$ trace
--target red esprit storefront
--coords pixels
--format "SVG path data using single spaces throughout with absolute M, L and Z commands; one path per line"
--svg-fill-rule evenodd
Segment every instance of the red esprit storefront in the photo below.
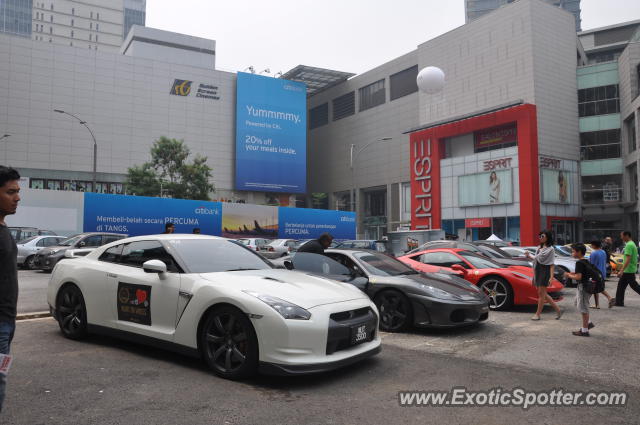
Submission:
M 531 104 L 521 104 L 515 106 L 415 131 L 410 134 L 411 182 L 411 226 L 412 230 L 437 229 L 442 228 L 442 208 L 441 161 L 445 159 L 445 140 L 459 136 L 494 129 L 505 137 L 512 137 L 506 129 L 513 128 L 517 133 L 517 158 L 517 189 L 519 196 L 519 208 L 520 230 L 519 240 L 522 245 L 537 245 L 539 230 L 549 225 L 550 216 L 541 224 L 541 203 L 540 172 L 536 106 Z M 510 167 L 511 158 L 490 161 L 492 166 Z M 486 219 L 479 217 L 474 220 L 467 220 L 468 226 L 475 227 L 486 225 Z M 576 218 L 564 218 L 569 221 Z

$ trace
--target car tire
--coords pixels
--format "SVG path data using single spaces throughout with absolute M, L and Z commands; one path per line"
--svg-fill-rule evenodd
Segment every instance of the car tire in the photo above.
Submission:
M 75 284 L 67 284 L 61 288 L 57 296 L 56 309 L 56 315 L 59 326 L 64 336 L 70 339 L 77 340 L 85 338 L 88 334 L 87 327 L 87 321 L 86 306 L 80 289 Z
M 489 276 L 481 281 L 478 285 L 490 299 L 489 306 L 491 310 L 498 310 L 496 311 L 507 310 L 513 306 L 513 290 L 510 284 L 504 279 L 498 276 Z
M 233 380 L 245 378 L 255 374 L 258 367 L 258 342 L 254 327 L 248 317 L 240 310 L 231 306 L 219 306 L 208 313 L 201 328 L 199 339 L 201 352 L 204 360 L 210 369 L 220 377 Z
M 380 330 L 387 332 L 399 332 L 404 330 L 413 324 L 413 313 L 410 301 L 405 295 L 397 291 L 391 290 L 386 290 L 381 292 L 374 297 L 374 302 L 378 309 L 380 315 L 379 326 Z
M 31 255 L 24 260 L 23 267 L 26 270 L 33 270 L 35 269 L 35 265 L 34 263 L 35 259 L 35 255 Z

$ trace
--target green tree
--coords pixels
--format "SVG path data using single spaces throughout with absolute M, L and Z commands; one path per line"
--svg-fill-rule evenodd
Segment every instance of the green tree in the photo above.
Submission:
M 182 199 L 209 200 L 209 193 L 215 191 L 215 186 L 210 182 L 212 177 L 212 169 L 206 164 L 207 158 L 197 154 L 192 162 L 188 162 L 191 152 L 182 140 L 171 139 L 164 137 L 155 141 L 151 149 L 151 161 L 129 168 L 126 181 L 127 192 L 141 196 L 163 196 Z

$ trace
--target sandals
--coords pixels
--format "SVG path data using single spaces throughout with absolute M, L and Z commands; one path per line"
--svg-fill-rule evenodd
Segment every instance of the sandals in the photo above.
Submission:
M 616 303 L 615 298 L 611 298 L 609 301 L 609 308 L 612 308 Z
M 534 316 L 530 319 L 533 321 L 540 321 L 541 319 L 541 317 L 539 316 Z
M 560 310 L 557 314 L 556 318 L 554 319 L 556 320 L 560 320 L 564 313 L 564 310 Z

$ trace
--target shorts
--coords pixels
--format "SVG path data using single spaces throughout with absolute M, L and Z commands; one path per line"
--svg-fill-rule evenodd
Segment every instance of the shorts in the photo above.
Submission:
M 589 314 L 589 307 L 591 294 L 585 291 L 582 284 L 579 284 L 577 289 L 576 296 L 576 306 L 578 311 L 582 314 Z

